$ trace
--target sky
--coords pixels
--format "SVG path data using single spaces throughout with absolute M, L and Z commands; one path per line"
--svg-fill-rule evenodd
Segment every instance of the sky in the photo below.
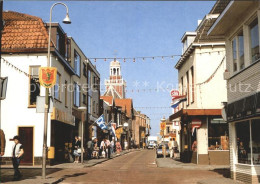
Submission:
M 186 31 L 194 31 L 198 24 L 198 20 L 202 19 L 211 9 L 215 2 L 213 1 L 111 1 L 61 1 L 67 4 L 72 24 L 68 25 L 62 24 L 62 20 L 65 18 L 66 12 L 65 7 L 58 5 L 54 7 L 52 21 L 60 23 L 65 32 L 74 39 L 88 58 L 127 58 L 143 57 L 182 55 L 182 47 L 181 38 Z M 133 104 L 136 109 L 149 116 L 151 120 L 151 135 L 157 135 L 159 132 L 159 124 L 162 117 L 168 118 L 172 111 L 170 107 L 171 100 L 170 89 L 178 89 L 178 72 L 174 67 L 180 57 L 177 56 L 172 58 L 139 59 L 134 60 L 119 60 L 121 64 L 121 73 L 127 84 L 127 88 L 126 98 L 133 98 Z M 42 18 L 44 22 L 48 22 L 50 9 L 54 1 L 4 1 L 4 10 L 8 10 L 15 11 L 32 15 Z M 92 59 L 92 63 L 96 65 L 98 70 L 101 75 L 101 88 L 104 89 L 104 79 L 109 79 L 109 66 L 110 60 L 97 60 L 96 62 Z M 105 92 L 102 90 L 101 95 Z

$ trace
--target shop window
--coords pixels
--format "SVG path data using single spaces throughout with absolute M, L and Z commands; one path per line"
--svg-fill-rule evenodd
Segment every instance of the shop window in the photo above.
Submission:
M 252 134 L 252 153 L 253 151 L 252 156 L 253 164 L 256 165 L 260 165 L 260 136 L 259 132 L 260 128 L 260 119 L 255 119 L 257 120 L 252 120 L 251 124 Z
M 229 150 L 228 131 L 228 124 L 222 119 L 214 118 L 216 119 L 211 119 L 208 124 L 208 142 L 209 150 Z
M 29 78 L 29 106 L 34 106 L 36 105 L 36 101 L 37 97 L 38 96 L 40 95 L 40 91 L 39 74 L 39 66 L 30 66 L 29 68 L 29 72 L 32 77 L 33 78 Z
M 250 47 L 251 51 L 251 59 L 252 63 L 253 63 L 259 59 L 259 37 L 258 20 L 256 19 L 250 24 L 249 28 L 250 26 L 250 39 L 251 43 Z
M 250 150 L 250 126 L 249 121 L 246 121 L 242 122 L 236 123 L 236 127 L 237 143 L 237 147 L 238 163 L 249 164 L 251 163 Z

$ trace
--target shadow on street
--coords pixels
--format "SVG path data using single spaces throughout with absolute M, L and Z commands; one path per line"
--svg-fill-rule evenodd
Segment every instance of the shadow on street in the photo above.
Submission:
M 52 183 L 53 184 L 57 184 L 61 182 L 67 178 L 77 177 L 83 175 L 88 174 L 86 173 L 76 173 L 72 175 L 66 175 L 58 180 Z
M 36 179 L 37 176 L 41 176 L 42 169 L 40 168 L 22 168 L 23 169 L 19 169 L 22 175 L 22 178 L 18 181 L 22 181 L 26 179 Z M 0 182 L 2 183 L 13 182 L 13 176 L 14 172 L 13 169 L 9 168 L 0 168 Z M 48 168 L 46 171 L 46 175 L 48 175 L 59 171 L 62 169 L 54 168 Z
M 215 172 L 221 175 L 226 178 L 230 178 L 231 177 L 230 170 L 231 169 L 225 168 L 221 168 L 219 169 L 215 169 L 211 171 L 214 172 Z

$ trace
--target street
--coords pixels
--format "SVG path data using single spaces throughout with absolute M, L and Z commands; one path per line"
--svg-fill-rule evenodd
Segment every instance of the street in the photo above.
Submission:
M 198 181 L 210 179 L 222 179 L 225 177 L 223 175 L 213 171 L 196 169 L 192 169 L 160 168 L 156 166 L 155 150 L 143 150 L 139 151 L 134 151 L 99 164 L 92 167 L 82 168 L 48 169 L 48 176 L 46 182 L 40 178 L 40 169 L 38 169 L 38 176 L 35 176 L 37 169 L 30 171 L 22 168 L 22 172 L 25 177 L 29 177 L 28 172 L 34 173 L 33 178 L 25 178 L 18 182 L 14 182 L 10 181 L 5 183 L 75 183 L 141 183 L 163 183 L 167 184 L 184 183 L 197 183 Z M 4 168 L 3 173 L 1 170 L 1 175 L 5 176 L 6 171 Z M 10 168 L 8 174 L 12 174 Z

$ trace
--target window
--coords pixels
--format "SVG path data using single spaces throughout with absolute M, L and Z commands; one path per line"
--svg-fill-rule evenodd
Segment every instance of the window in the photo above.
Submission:
M 92 100 L 91 96 L 88 96 L 88 113 L 91 114 L 91 110 Z
M 61 80 L 61 76 L 58 72 L 56 78 L 56 83 L 54 87 L 54 98 L 58 100 L 60 100 L 60 92 Z
M 187 70 L 186 74 L 187 86 L 186 92 L 187 98 L 187 105 L 189 105 L 189 73 Z
M 37 97 L 38 96 L 40 95 L 40 91 L 39 76 L 39 66 L 30 66 L 29 68 L 29 72 L 32 77 L 33 78 L 29 78 L 29 106 L 34 106 L 36 105 L 36 101 Z
M 86 78 L 87 76 L 87 67 L 85 63 L 83 63 L 83 74 Z
M 92 107 L 92 111 L 95 115 L 96 112 L 95 111 L 96 104 L 95 106 L 95 101 L 93 101 Z
M 239 51 L 238 49 L 239 57 L 239 64 L 240 70 L 244 69 L 245 68 L 244 61 L 244 39 L 243 32 L 241 32 L 238 36 L 238 45 Z
M 87 102 L 87 98 L 86 94 L 83 94 L 82 99 L 83 97 L 83 104 L 85 104 L 86 106 Z
M 258 21 L 256 18 L 251 24 L 249 27 L 250 27 L 250 38 L 251 46 L 250 44 L 251 48 L 249 49 L 251 49 L 251 53 L 252 63 L 253 63 L 258 60 L 259 56 L 259 34 L 258 25 Z
M 80 105 L 80 86 L 76 83 L 74 83 L 74 101 L 73 99 L 74 103 L 74 106 L 79 107 Z
M 67 108 L 68 104 L 68 84 L 66 80 L 65 81 L 65 105 Z
M 74 69 L 77 75 L 80 76 L 80 68 L 81 58 L 79 54 L 75 51 L 74 52 Z
M 92 75 L 91 77 L 91 72 L 92 71 L 88 70 L 88 85 L 90 90 L 91 88 L 91 79 Z
M 57 30 L 56 39 L 56 48 L 59 52 L 60 48 L 60 36 L 58 31 Z
M 194 87 L 195 89 L 194 80 L 194 70 L 192 66 L 191 68 L 191 76 L 192 80 L 191 78 L 192 82 L 192 88 L 191 86 L 192 93 L 192 97 L 191 101 L 193 104 L 194 101 L 195 93 L 194 89 L 195 91 Z
M 209 150 L 229 150 L 228 131 L 228 125 L 223 119 L 219 118 L 214 118 L 210 120 L 208 124 L 208 144 Z
M 71 62 L 71 57 L 70 59 L 71 55 L 71 46 L 70 41 L 66 36 L 67 41 L 66 39 L 66 45 L 65 58 L 68 62 Z
M 238 163 L 249 164 L 251 163 L 250 158 L 248 154 L 250 153 L 250 130 L 249 121 L 246 121 L 242 122 L 236 123 L 236 127 L 237 143 L 237 147 Z
M 166 134 L 169 134 L 170 132 L 170 127 L 168 125 L 166 128 Z
M 259 132 L 260 128 L 260 119 L 259 119 L 252 120 L 251 124 L 252 134 L 252 156 L 253 164 L 256 165 L 260 165 L 260 136 Z
M 232 40 L 232 45 L 233 59 L 233 72 L 236 72 L 237 70 L 237 49 L 236 38 L 234 38 L 233 42 Z

